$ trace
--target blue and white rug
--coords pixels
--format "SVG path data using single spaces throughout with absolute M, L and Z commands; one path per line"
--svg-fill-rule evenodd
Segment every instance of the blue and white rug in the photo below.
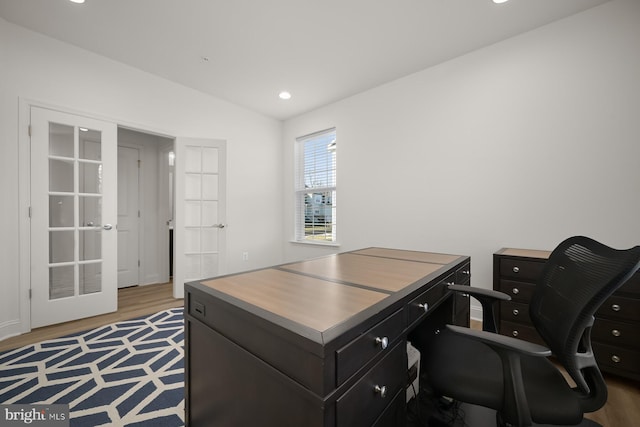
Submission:
M 147 317 L 116 323 L 85 332 L 0 353 L 0 404 L 68 404 L 70 409 L 71 426 L 96 426 L 103 425 L 126 426 L 184 426 L 184 320 L 182 307 L 164 311 Z

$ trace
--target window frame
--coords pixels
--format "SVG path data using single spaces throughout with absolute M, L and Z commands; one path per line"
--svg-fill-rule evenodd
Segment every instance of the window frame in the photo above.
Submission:
M 337 168 L 336 164 L 337 154 L 337 129 L 333 127 L 296 138 L 294 154 L 294 243 L 338 246 L 336 224 Z M 314 160 L 321 160 L 320 164 L 324 163 L 325 168 L 321 170 L 326 174 L 326 181 L 317 185 L 310 186 L 308 182 L 310 176 L 319 176 L 317 171 L 309 171 L 305 158 L 310 143 L 318 144 L 318 140 L 325 140 L 330 137 L 329 143 L 325 142 L 330 157 L 324 158 L 316 147 L 316 154 L 312 154 Z M 312 220 L 309 222 L 309 206 L 307 200 L 322 198 L 318 206 L 311 215 Z M 323 221 L 319 222 L 315 221 L 316 217 L 322 217 Z M 327 209 L 329 209 L 330 218 L 327 222 Z M 316 216 L 316 212 L 322 211 L 322 215 Z M 327 204 L 327 197 L 331 198 Z

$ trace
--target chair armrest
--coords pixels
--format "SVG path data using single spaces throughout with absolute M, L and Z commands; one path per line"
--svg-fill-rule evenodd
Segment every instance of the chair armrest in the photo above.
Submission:
M 472 296 L 486 297 L 493 300 L 503 300 L 508 301 L 512 299 L 508 294 L 498 291 L 492 289 L 488 289 L 463 285 L 448 285 L 448 289 L 453 291 L 466 293 Z
M 485 331 L 480 331 L 453 325 L 446 325 L 446 328 L 457 334 L 482 342 L 497 350 L 498 348 L 524 355 L 540 357 L 546 357 L 551 356 L 552 352 L 547 347 L 519 339 Z
M 463 292 L 473 297 L 481 303 L 483 312 L 483 330 L 486 331 L 496 333 L 498 332 L 494 304 L 499 301 L 507 301 L 512 300 L 510 296 L 504 293 L 490 289 L 487 289 L 462 285 L 448 285 L 448 289 L 457 292 Z
M 522 378 L 521 363 L 521 356 L 547 357 L 551 355 L 551 351 L 547 347 L 514 338 L 484 331 L 479 331 L 450 325 L 446 325 L 447 329 L 453 333 L 463 335 L 468 339 L 477 340 L 486 344 L 499 355 L 502 363 L 503 379 L 503 406 L 500 411 L 502 420 L 511 425 L 532 426 L 532 420 Z

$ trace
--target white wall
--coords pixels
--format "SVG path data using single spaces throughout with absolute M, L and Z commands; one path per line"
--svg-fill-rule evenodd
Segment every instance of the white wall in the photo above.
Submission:
M 296 137 L 329 127 L 337 126 L 338 216 L 339 248 L 321 248 L 285 243 L 285 261 L 373 245 L 471 255 L 473 286 L 492 287 L 492 253 L 504 246 L 551 249 L 561 240 L 573 234 L 586 234 L 618 248 L 640 244 L 640 28 L 640 1 L 617 0 L 426 70 L 284 122 L 285 239 L 293 237 L 293 145 Z
M 19 99 L 32 100 L 113 120 L 128 127 L 150 130 L 167 135 L 222 139 L 227 141 L 227 241 L 227 265 L 224 272 L 232 272 L 274 264 L 282 260 L 282 233 L 281 122 L 249 111 L 231 104 L 24 29 L 0 19 L 0 142 L 3 152 L 0 158 L 0 191 L 3 197 L 0 213 L 0 270 L 2 274 L 0 285 L 0 339 L 23 330 L 25 324 L 19 322 L 28 306 L 26 291 L 19 288 L 20 275 L 26 276 L 29 272 L 19 270 L 20 218 L 26 216 L 26 209 L 19 205 L 19 171 L 18 167 L 19 137 L 27 131 L 19 127 Z M 250 251 L 249 262 L 242 262 L 242 251 Z

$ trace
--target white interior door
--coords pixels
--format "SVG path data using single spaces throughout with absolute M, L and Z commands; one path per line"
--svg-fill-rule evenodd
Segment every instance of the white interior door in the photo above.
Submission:
M 117 247 L 116 221 L 117 217 L 116 195 L 117 141 L 117 124 L 31 106 L 31 326 L 33 328 L 111 312 L 117 309 L 116 257 Z
M 118 240 L 118 288 L 138 285 L 140 268 L 139 253 L 139 228 L 140 224 L 139 203 L 139 168 L 140 150 L 136 148 L 118 146 L 118 228 L 117 232 Z
M 195 280 L 212 277 L 219 275 L 224 264 L 225 232 L 225 179 L 226 141 L 201 139 L 177 138 L 175 146 L 175 212 L 174 235 L 174 297 L 179 298 L 184 297 L 184 283 Z

